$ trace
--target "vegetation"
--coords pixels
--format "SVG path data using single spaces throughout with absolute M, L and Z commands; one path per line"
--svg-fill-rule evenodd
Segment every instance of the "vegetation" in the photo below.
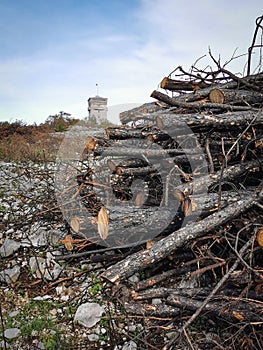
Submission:
M 63 132 L 67 131 L 72 125 L 81 124 L 91 127 L 106 127 L 111 125 L 109 122 L 99 126 L 95 121 L 91 121 L 85 122 L 71 117 L 69 113 L 67 113 L 62 111 L 55 115 L 50 115 L 45 122 L 39 125 L 34 124 L 32 125 L 28 125 L 24 122 L 20 120 L 16 120 L 13 122 L 0 122 L 0 161 L 4 161 L 8 162 L 13 161 L 19 162 L 28 161 L 38 162 L 45 161 L 54 161 L 56 157 L 56 154 L 63 137 Z

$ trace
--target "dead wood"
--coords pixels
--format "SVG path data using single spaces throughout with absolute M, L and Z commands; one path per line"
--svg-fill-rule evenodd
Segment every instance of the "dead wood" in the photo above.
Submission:
M 204 192 L 204 189 L 207 189 L 220 183 L 221 182 L 230 181 L 234 181 L 236 178 L 241 177 L 242 174 L 245 174 L 250 171 L 253 173 L 258 171 L 262 169 L 262 159 L 257 159 L 259 160 L 254 160 L 241 163 L 229 166 L 222 170 L 222 169 L 214 174 L 209 174 L 196 179 L 194 182 L 190 182 L 184 185 L 180 185 L 178 188 L 184 192 L 189 193 L 193 192 L 196 194 Z
M 249 106 L 238 106 L 229 104 L 221 103 L 214 103 L 203 101 L 205 100 L 194 102 L 184 102 L 180 101 L 176 98 L 172 98 L 158 91 L 154 90 L 151 95 L 151 97 L 156 99 L 169 105 L 170 106 L 185 108 L 189 110 L 197 110 L 197 111 L 206 109 L 210 108 L 211 109 L 215 109 L 223 111 L 227 110 L 232 111 L 244 111 L 253 110 L 253 108 Z
M 140 106 L 130 110 L 123 112 L 120 113 L 119 117 L 122 124 L 125 124 L 134 121 L 142 119 L 149 121 L 153 120 L 153 118 L 152 114 L 167 108 L 168 106 L 164 104 L 157 104 L 154 102 L 150 103 L 146 103 Z
M 159 319 L 162 318 L 169 318 L 177 316 L 175 315 L 180 315 L 180 309 L 170 305 L 160 304 L 155 305 L 151 304 L 140 304 L 130 303 L 126 303 L 125 302 L 124 307 L 127 313 L 135 315 L 141 315 L 145 317 L 154 317 Z
M 112 282 L 115 282 L 131 275 L 137 271 L 145 268 L 163 259 L 180 247 L 184 246 L 191 241 L 199 237 L 224 224 L 252 207 L 263 195 L 263 193 L 260 193 L 260 197 L 255 194 L 249 198 L 239 200 L 234 204 L 223 209 L 198 222 L 190 224 L 185 227 L 178 230 L 169 235 L 168 237 L 161 240 L 148 249 L 130 256 L 122 262 L 112 266 L 102 273 L 102 277 Z
M 198 95 L 203 92 L 205 93 L 199 97 L 207 97 L 212 88 L 236 89 L 242 87 L 242 83 L 244 88 L 248 84 L 252 85 L 252 87 L 257 86 L 261 82 L 262 84 L 263 78 L 263 73 L 253 75 L 249 75 L 245 77 L 226 82 L 221 84 L 217 83 L 207 83 L 204 81 L 197 80 L 187 81 L 178 80 L 167 77 L 163 78 L 160 84 L 160 87 L 166 90 L 175 91 L 194 91 L 194 94 L 187 94 L 191 97 L 195 94 Z M 187 95 L 185 93 L 185 98 Z
M 166 131 L 173 129 L 174 131 L 182 129 L 186 125 L 191 128 L 192 131 L 197 132 L 214 129 L 212 130 L 223 130 L 234 129 L 238 127 L 244 128 L 251 123 L 251 126 L 259 126 L 262 133 L 263 117 L 263 112 L 242 111 L 244 112 L 237 112 L 223 113 L 219 115 L 212 115 L 208 113 L 198 114 L 177 115 L 170 113 L 164 114 L 160 114 L 156 115 L 156 124 L 161 130 Z
M 201 81 L 200 82 L 196 81 L 182 81 L 173 79 L 166 77 L 164 77 L 160 84 L 160 86 L 163 90 L 164 89 L 172 91 L 182 91 L 180 90 L 189 91 L 197 91 L 195 90 L 206 88 L 210 86 L 211 85 Z
M 231 90 L 219 88 L 213 88 L 209 93 L 208 97 L 210 102 L 213 103 L 221 103 L 237 105 L 258 106 L 262 106 L 263 102 L 263 96 L 262 92 L 244 90 L 238 89 L 240 90 Z
M 262 322 L 263 303 L 259 301 L 230 297 L 225 297 L 221 296 L 215 297 L 204 306 L 203 311 L 206 312 L 212 313 L 221 318 L 226 319 L 229 321 L 238 323 L 241 322 L 251 323 L 252 322 Z M 198 300 L 194 298 L 177 295 L 170 294 L 167 299 L 167 303 L 172 306 L 193 311 L 198 309 L 202 306 L 203 302 L 202 300 Z

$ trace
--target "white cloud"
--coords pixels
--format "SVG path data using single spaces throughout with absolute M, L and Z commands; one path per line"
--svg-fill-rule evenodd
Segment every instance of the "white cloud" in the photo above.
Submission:
M 87 113 L 87 98 L 96 94 L 95 84 L 99 83 L 99 94 L 108 98 L 111 105 L 148 102 L 152 91 L 156 89 L 162 78 L 167 75 L 180 64 L 186 69 L 199 57 L 207 53 L 209 44 L 215 56 L 221 55 L 222 62 L 228 60 L 237 46 L 239 54 L 246 52 L 250 44 L 255 26 L 254 19 L 262 13 L 262 0 L 238 0 L 217 2 L 205 0 L 201 0 L 190 3 L 184 0 L 142 0 L 135 16 L 131 17 L 132 24 L 128 23 L 122 32 L 113 27 L 101 26 L 96 33 L 94 28 L 84 28 L 79 32 L 73 32 L 55 45 L 42 47 L 26 56 L 10 59 L 0 60 L 1 83 L 0 88 L 0 118 L 5 119 L 16 116 L 29 121 L 43 121 L 48 115 L 56 113 L 62 109 L 76 117 L 85 117 Z M 234 71 L 242 70 L 246 58 L 241 58 L 232 65 Z M 207 61 L 203 60 L 198 64 L 205 67 Z

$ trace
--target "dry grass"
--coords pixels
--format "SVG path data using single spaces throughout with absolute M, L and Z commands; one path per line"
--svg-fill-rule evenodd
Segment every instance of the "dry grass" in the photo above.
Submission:
M 70 119 L 66 114 L 66 118 L 61 111 L 59 115 L 51 116 L 47 119 L 45 123 L 38 125 L 27 125 L 21 121 L 16 121 L 11 123 L 7 122 L 0 122 L 0 161 L 11 162 L 13 161 L 18 162 L 34 161 L 32 162 L 53 161 L 57 158 L 56 157 L 59 146 L 63 138 L 63 133 L 70 127 L 76 124 L 80 125 L 85 122 L 75 119 Z M 106 127 L 112 125 L 110 122 L 104 125 L 90 124 L 85 123 L 84 126 L 95 127 Z
M 44 161 L 52 161 L 55 159 L 58 148 L 62 138 L 60 135 L 59 131 L 65 131 L 71 125 L 77 122 L 76 120 L 68 122 L 60 119 L 53 123 L 47 122 L 40 125 L 27 125 L 21 121 L 16 121 L 11 123 L 7 122 L 0 122 L 0 160 L 8 162 L 14 161 L 16 162 L 31 161 L 35 162 Z M 54 136 L 57 131 L 58 133 Z
M 29 135 L 23 135 L 16 133 L 12 134 L 7 137 L 1 138 L 0 145 L 0 160 L 7 162 L 13 161 L 17 162 L 30 161 L 36 162 L 43 161 L 54 161 L 56 157 L 57 150 L 59 146 L 61 139 L 60 137 L 53 137 L 47 133 L 43 132 L 36 132 Z

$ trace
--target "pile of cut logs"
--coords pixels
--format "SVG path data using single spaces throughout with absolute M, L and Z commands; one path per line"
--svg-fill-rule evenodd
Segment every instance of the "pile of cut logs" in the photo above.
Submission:
M 263 73 L 241 78 L 223 69 L 207 74 L 204 79 L 198 74 L 187 74 L 179 67 L 180 79 L 164 78 L 159 86 L 166 92 L 154 91 L 151 96 L 159 100 L 120 114 L 121 126 L 106 128 L 106 136 L 88 138 L 82 159 L 88 164 L 89 171 L 78 176 L 79 193 L 89 212 L 100 223 L 99 238 L 94 239 L 96 243 L 106 245 L 112 256 L 108 252 L 106 260 L 122 250 L 123 256 L 118 255 L 119 262 L 109 266 L 101 277 L 118 285 L 114 290 L 115 295 L 121 300 L 128 313 L 148 317 L 158 317 L 159 326 L 165 326 L 168 318 L 176 323 L 175 329 L 181 334 L 200 315 L 233 323 L 252 324 L 262 324 L 263 304 L 263 147 Z M 126 283 L 126 278 L 141 271 L 139 283 Z M 100 195 L 100 190 L 104 185 L 113 195 Z M 104 181 L 98 186 L 98 172 Z M 102 209 L 106 209 L 105 216 L 98 218 Z M 153 305 L 151 301 L 157 297 L 160 303 Z

